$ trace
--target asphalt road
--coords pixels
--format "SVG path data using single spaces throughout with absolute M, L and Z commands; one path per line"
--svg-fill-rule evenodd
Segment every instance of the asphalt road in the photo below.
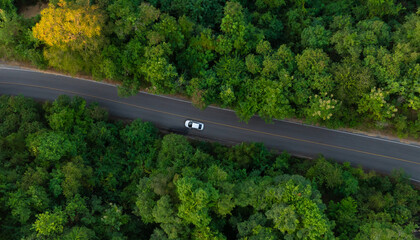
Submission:
M 407 144 L 397 141 L 344 132 L 283 121 L 275 121 L 269 125 L 257 117 L 252 118 L 247 124 L 239 121 L 234 112 L 218 108 L 210 107 L 203 111 L 195 108 L 189 102 L 168 97 L 143 93 L 127 98 L 118 97 L 116 87 L 109 84 L 101 83 L 59 75 L 48 74 L 12 67 L 0 66 L 0 94 L 16 95 L 21 94 L 28 97 L 44 100 L 55 100 L 59 95 L 80 96 L 91 102 L 98 102 L 100 106 L 107 108 L 112 116 L 133 119 L 138 118 L 155 123 L 161 129 L 185 131 L 184 120 L 189 119 L 203 122 L 206 128 L 202 131 L 192 130 L 186 131 L 186 135 L 194 136 L 229 143 L 252 142 L 262 142 L 271 149 L 286 150 L 294 155 L 312 157 L 322 154 L 326 157 L 334 159 L 340 162 L 349 162 L 354 166 L 360 165 L 367 169 L 372 169 L 384 173 L 389 173 L 394 169 L 403 168 L 410 176 L 413 181 L 420 183 L 420 145 Z

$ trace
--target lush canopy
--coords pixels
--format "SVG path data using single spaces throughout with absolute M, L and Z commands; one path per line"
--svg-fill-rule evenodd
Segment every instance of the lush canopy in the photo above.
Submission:
M 40 16 L 30 19 L 21 18 L 11 0 L 1 0 L 0 8 L 0 52 L 5 58 L 31 62 L 41 67 L 51 67 L 74 74 L 78 73 L 89 74 L 98 79 L 109 79 L 121 83 L 120 95 L 133 95 L 141 88 L 158 93 L 180 93 L 188 96 L 197 107 L 203 108 L 210 104 L 216 104 L 234 109 L 242 120 L 246 121 L 257 114 L 266 120 L 296 117 L 311 123 L 320 123 L 331 127 L 350 126 L 365 126 L 395 131 L 400 137 L 409 136 L 418 137 L 420 132 L 420 11 L 415 1 L 383 0 L 325 0 L 321 1 L 289 0 L 226 1 L 222 0 L 92 0 L 52 0 Z M 35 0 L 20 0 L 15 3 L 20 7 L 31 4 Z
M 373 172 L 366 173 L 360 168 L 353 168 L 348 163 L 340 165 L 322 157 L 312 161 L 295 158 L 286 153 L 276 154 L 267 150 L 262 143 L 249 143 L 228 147 L 215 143 L 190 141 L 183 136 L 173 134 L 163 135 L 151 124 L 138 119 L 128 124 L 109 120 L 107 112 L 94 104 L 88 106 L 82 98 L 62 96 L 52 103 L 39 104 L 28 98 L 0 96 L 0 239 L 274 239 L 407 239 L 414 239 L 412 233 L 419 221 L 420 195 L 410 184 L 406 175 L 397 171 L 391 176 L 381 176 Z

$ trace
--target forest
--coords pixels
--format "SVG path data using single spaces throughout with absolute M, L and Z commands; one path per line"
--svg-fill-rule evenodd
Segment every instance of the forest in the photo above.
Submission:
M 61 239 L 66 240 L 117 239 L 213 239 L 271 240 L 284 239 L 355 239 L 361 240 L 376 239 L 386 240 L 415 239 L 413 234 L 420 221 L 420 193 L 410 183 L 406 175 L 397 169 L 388 177 L 346 163 L 340 164 L 320 156 L 314 160 L 295 158 L 286 152 L 278 153 L 269 150 L 260 143 L 244 143 L 229 147 L 213 142 L 190 140 L 181 135 L 161 133 L 153 124 L 137 119 L 130 122 L 109 118 L 107 111 L 96 104 L 88 104 L 80 97 L 61 96 L 53 102 L 40 103 L 22 96 L 11 96 L 1 95 L 0 100 L 0 239 Z
M 22 7 L 39 2 L 37 0 L 0 0 L 0 58 L 10 61 L 26 62 L 43 69 L 53 69 L 72 74 L 85 74 L 99 80 L 106 79 L 120 84 L 119 92 L 120 96 L 129 96 L 137 93 L 139 89 L 161 94 L 179 94 L 189 97 L 198 109 L 213 104 L 233 109 L 241 120 L 246 121 L 256 114 L 270 123 L 271 119 L 297 118 L 306 122 L 334 128 L 343 127 L 364 127 L 392 132 L 400 137 L 420 137 L 420 9 L 416 0 L 234 0 L 50 0 L 47 7 L 34 17 L 25 19 L 19 12 Z

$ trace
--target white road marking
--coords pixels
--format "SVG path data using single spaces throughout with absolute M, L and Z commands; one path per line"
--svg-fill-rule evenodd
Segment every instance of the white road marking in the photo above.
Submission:
M 420 180 L 416 180 L 416 179 L 411 178 L 408 180 L 414 181 L 420 183 Z

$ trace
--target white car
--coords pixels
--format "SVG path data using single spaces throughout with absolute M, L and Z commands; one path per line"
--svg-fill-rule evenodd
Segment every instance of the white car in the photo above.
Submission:
M 199 122 L 197 122 L 190 120 L 186 120 L 185 123 L 185 127 L 189 128 L 190 129 L 196 129 L 202 131 L 204 128 L 204 124 Z

